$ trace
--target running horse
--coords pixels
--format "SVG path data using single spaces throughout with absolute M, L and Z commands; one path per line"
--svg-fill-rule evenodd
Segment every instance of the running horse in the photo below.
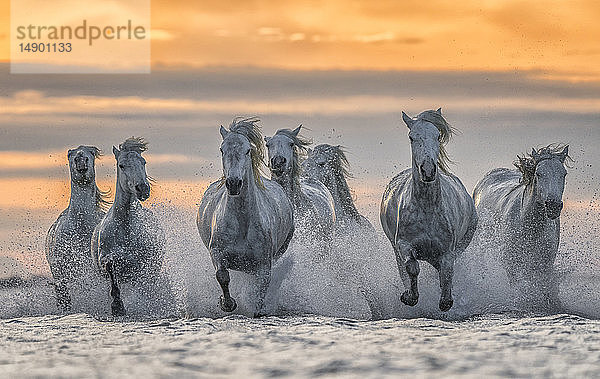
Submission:
M 113 151 L 117 164 L 116 190 L 114 203 L 94 231 L 92 242 L 92 255 L 99 269 L 109 278 L 111 287 L 110 294 L 112 298 L 111 309 L 113 316 L 123 316 L 127 313 L 121 297 L 120 285 L 127 282 L 139 288 L 155 283 L 160 273 L 164 256 L 165 234 L 158 220 L 151 210 L 143 207 L 140 202 L 147 200 L 150 195 L 150 179 L 146 172 L 146 161 L 141 154 L 147 150 L 147 143 L 141 138 L 132 137 L 120 144 L 119 148 L 113 147 Z
M 71 188 L 69 205 L 60 215 L 50 228 L 48 232 L 45 244 L 46 257 L 50 267 L 54 282 L 57 304 L 60 309 L 66 312 L 71 311 L 72 301 L 75 287 L 84 287 L 91 284 L 95 271 L 89 252 L 93 230 L 103 217 L 109 205 L 107 198 L 110 193 L 101 191 L 98 187 L 95 180 L 95 160 L 101 156 L 101 152 L 96 146 L 81 146 L 73 149 L 69 149 L 67 155 L 71 180 Z
M 321 242 L 327 243 L 332 237 L 336 218 L 334 201 L 331 194 L 325 185 L 319 181 L 311 178 L 301 178 L 301 163 L 306 154 L 310 141 L 300 135 L 301 125 L 294 130 L 286 129 L 280 129 L 271 137 L 265 137 L 272 179 L 282 186 L 293 205 L 296 235 L 298 237 L 307 237 L 311 239 L 315 237 Z
M 394 249 L 400 274 L 405 290 L 401 297 L 401 301 L 410 306 L 416 305 L 419 298 L 417 280 L 420 270 L 418 260 L 426 261 L 438 271 L 441 289 L 439 309 L 445 312 L 453 306 L 452 286 L 455 258 L 469 246 L 477 225 L 477 216 L 473 200 L 466 190 L 459 178 L 450 173 L 448 166 L 449 160 L 445 148 L 453 133 L 453 129 L 443 117 L 440 108 L 436 111 L 428 110 L 421 113 L 414 119 L 402 112 L 403 119 L 409 129 L 408 137 L 410 141 L 412 154 L 412 167 L 403 171 L 391 180 L 383 195 L 380 211 L 380 218 L 383 229 Z
M 520 157 L 514 164 L 517 169 L 498 168 L 491 171 L 476 185 L 473 195 L 478 212 L 494 225 L 494 231 L 503 243 L 499 253 L 500 261 L 504 265 L 511 285 L 525 284 L 524 291 L 535 290 L 532 299 L 546 307 L 556 310 L 560 308 L 557 279 L 553 266 L 557 254 L 560 238 L 560 216 L 563 206 L 562 200 L 566 176 L 565 161 L 569 159 L 568 146 L 556 144 L 532 150 L 530 154 Z
M 264 146 L 257 118 L 236 118 L 230 125 L 228 130 L 221 125 L 220 132 L 222 137 L 221 150 L 223 170 L 223 177 L 209 186 L 203 195 L 197 217 L 197 224 L 200 236 L 208 250 L 216 271 L 216 278 L 222 290 L 219 305 L 224 312 L 233 312 L 237 305 L 229 290 L 230 277 L 229 270 L 235 270 L 254 275 L 258 286 L 258 292 L 254 308 L 254 315 L 259 316 L 263 313 L 264 299 L 271 280 L 271 272 L 273 264 L 286 250 L 294 233 L 294 220 L 291 202 L 280 185 L 262 176 L 260 171 L 264 161 Z

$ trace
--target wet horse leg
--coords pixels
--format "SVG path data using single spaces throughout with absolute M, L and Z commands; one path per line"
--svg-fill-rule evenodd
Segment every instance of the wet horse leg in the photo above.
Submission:
M 126 311 L 124 305 L 120 296 L 120 290 L 117 284 L 116 278 L 114 274 L 114 268 L 112 262 L 105 263 L 105 268 L 109 276 L 111 283 L 111 289 L 110 294 L 113 300 L 111 304 L 111 310 L 113 316 L 126 316 Z
M 71 300 L 66 283 L 61 279 L 54 284 L 56 296 L 57 305 L 62 312 L 67 312 L 71 311 Z
M 226 312 L 232 312 L 236 309 L 237 305 L 235 301 L 230 295 L 229 288 L 230 276 L 225 264 L 221 263 L 217 266 L 216 274 L 216 278 L 218 282 L 221 287 L 223 294 L 220 298 L 219 304 L 222 310 Z
M 439 273 L 440 286 L 441 290 L 441 295 L 439 303 L 439 309 L 444 312 L 448 311 L 453 306 L 452 289 L 453 274 L 454 264 L 454 254 L 450 253 L 445 253 L 440 259 L 438 271 Z
M 254 317 L 260 317 L 264 316 L 263 310 L 264 306 L 264 302 L 268 288 L 270 283 L 271 275 L 271 269 L 270 264 L 264 264 L 258 269 L 257 273 L 258 295 Z
M 394 248 L 399 271 L 405 290 L 401 296 L 401 300 L 405 305 L 413 306 L 417 304 L 419 296 L 418 287 L 418 277 L 420 270 L 419 264 L 414 255 L 414 250 L 410 244 L 404 241 L 398 241 Z

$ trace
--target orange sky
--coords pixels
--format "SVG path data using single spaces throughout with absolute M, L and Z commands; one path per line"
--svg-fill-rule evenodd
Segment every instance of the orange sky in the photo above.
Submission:
M 204 0 L 199 2 L 154 0 L 152 4 L 152 25 L 153 29 L 152 60 L 154 65 L 231 66 L 257 66 L 299 69 L 373 69 L 430 70 L 491 70 L 542 69 L 547 77 L 577 80 L 600 80 L 600 48 L 596 42 L 600 32 L 600 3 L 592 0 L 562 1 L 410 1 L 380 0 L 368 1 L 334 0 L 325 2 L 308 0 L 294 1 L 274 1 L 258 0 L 242 2 L 232 1 Z M 9 13 L 7 0 L 3 0 L 0 9 L 0 58 L 8 60 Z

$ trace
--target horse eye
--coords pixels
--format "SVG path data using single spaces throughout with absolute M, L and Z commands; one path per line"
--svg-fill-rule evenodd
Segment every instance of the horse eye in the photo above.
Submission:
M 248 149 L 246 153 L 247 155 L 250 154 L 251 149 Z
M 119 168 L 124 169 L 124 165 L 123 164 L 119 164 Z

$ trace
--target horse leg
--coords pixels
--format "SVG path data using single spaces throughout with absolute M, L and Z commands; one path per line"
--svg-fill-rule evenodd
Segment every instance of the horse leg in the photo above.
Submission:
M 419 263 L 414 257 L 413 249 L 409 244 L 402 241 L 397 243 L 395 246 L 395 251 L 396 259 L 400 275 L 405 289 L 401 296 L 401 300 L 405 305 L 413 306 L 417 304 L 419 296 L 417 280 L 420 270 Z
M 258 290 L 258 295 L 254 317 L 260 317 L 264 316 L 263 310 L 264 306 L 264 302 L 268 288 L 270 283 L 271 275 L 271 268 L 269 264 L 265 264 L 258 268 L 257 272 Z
M 54 284 L 57 304 L 58 308 L 64 312 L 71 312 L 71 300 L 66 283 L 60 279 L 58 282 Z
M 236 309 L 237 305 L 234 299 L 230 296 L 229 287 L 230 277 L 229 273 L 224 264 L 219 264 L 216 271 L 216 278 L 218 282 L 221 287 L 223 294 L 220 298 L 219 304 L 222 310 L 226 312 L 232 312 Z
M 448 311 L 453 306 L 452 289 L 453 274 L 454 264 L 454 257 L 452 253 L 446 253 L 441 257 L 438 272 L 439 270 L 439 275 L 441 291 L 441 295 L 439 303 L 439 309 L 444 312 Z
M 111 310 L 113 316 L 126 316 L 126 311 L 124 305 L 120 296 L 120 290 L 117 284 L 116 278 L 114 274 L 114 268 L 112 262 L 108 262 L 105 264 L 105 268 L 109 276 L 111 284 L 111 289 L 110 294 L 113 300 L 111 304 Z

